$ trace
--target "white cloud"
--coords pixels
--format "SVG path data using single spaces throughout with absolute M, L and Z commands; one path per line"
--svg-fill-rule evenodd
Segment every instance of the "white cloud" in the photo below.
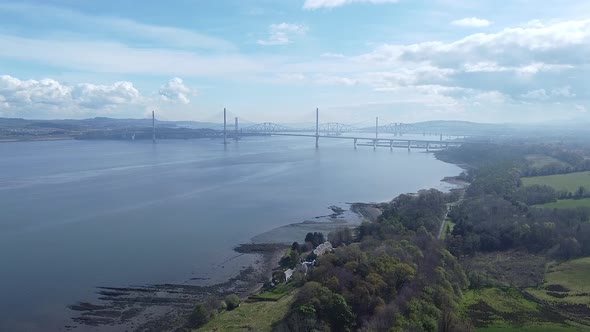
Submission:
M 474 17 L 469 17 L 471 18 L 465 18 L 457 20 L 451 22 L 452 25 L 463 27 L 469 27 L 476 28 L 487 27 L 493 24 L 492 23 L 492 22 L 485 19 L 482 19 Z
M 377 89 L 384 89 L 401 86 L 422 85 L 430 85 L 449 81 L 449 77 L 456 71 L 452 69 L 434 67 L 429 65 L 415 66 L 400 67 L 392 70 L 369 72 L 361 75 L 363 76 L 362 81 Z
M 402 45 L 396 45 L 388 44 L 380 46 L 371 53 L 364 56 L 366 60 L 380 62 L 393 62 L 398 61 L 421 62 L 427 61 L 436 64 L 448 66 L 457 66 L 464 63 L 495 62 L 499 65 L 514 65 L 531 63 L 533 59 L 538 63 L 569 64 L 585 63 L 590 55 L 590 19 L 558 22 L 540 27 L 525 27 L 507 28 L 495 33 L 477 33 L 452 42 L 431 41 L 416 44 Z
M 353 86 L 357 84 L 359 82 L 356 80 L 348 77 L 332 76 L 320 75 L 320 76 L 316 78 L 316 83 L 324 85 L 336 85 Z
M 474 105 L 478 106 L 484 104 L 484 105 L 495 104 L 499 104 L 504 103 L 510 99 L 510 97 L 498 91 L 485 91 L 483 92 L 479 92 L 470 97 L 464 98 L 469 102 Z
M 4 96 L 0 95 L 0 109 L 7 109 L 9 108 L 9 104 L 6 102 L 6 98 Z M 4 114 L 0 112 L 0 115 Z
M 0 109 L 10 110 L 12 114 L 16 115 L 20 112 L 27 111 L 50 111 L 65 114 L 102 114 L 106 112 L 111 112 L 120 108 L 139 107 L 143 105 L 150 105 L 155 101 L 142 96 L 139 90 L 130 82 L 116 82 L 110 85 L 100 85 L 88 83 L 82 83 L 71 85 L 65 84 L 49 78 L 38 80 L 31 79 L 23 80 L 7 75 L 1 75 L 0 80 Z M 159 92 L 167 101 L 185 104 L 189 102 L 188 95 L 195 93 L 183 84 L 182 79 L 174 78 L 165 84 Z
M 570 86 L 559 87 L 548 92 L 544 89 L 531 90 L 526 93 L 520 96 L 526 99 L 531 99 L 535 100 L 544 101 L 554 98 L 572 98 L 576 97 L 576 94 L 572 92 Z
M 543 100 L 547 100 L 549 99 L 549 95 L 547 93 L 545 89 L 536 89 L 538 90 L 533 90 L 529 91 L 526 93 L 521 95 L 521 97 L 528 99 Z
M 305 75 L 301 73 L 285 73 L 279 75 L 279 78 L 281 82 L 301 82 L 305 80 L 307 78 L 306 75 Z
M 189 104 L 190 100 L 188 96 L 195 93 L 195 92 L 185 85 L 182 79 L 175 77 L 167 82 L 167 83 L 160 88 L 159 94 L 163 100 L 168 101 L 172 101 L 179 102 L 183 104 Z
M 39 81 L 35 80 L 22 80 L 3 74 L 0 78 L 0 97 L 2 97 L 3 104 L 8 105 L 31 105 L 35 104 L 40 105 L 60 105 L 71 100 L 72 87 L 65 86 L 54 80 L 50 79 L 43 79 Z
M 327 58 L 344 58 L 345 56 L 343 54 L 339 53 L 332 53 L 329 52 L 321 54 L 322 57 Z
M 269 46 L 290 44 L 294 36 L 301 36 L 307 34 L 308 28 L 303 25 L 284 23 L 279 24 L 271 24 L 269 27 L 269 37 L 264 40 L 259 40 L 256 42 L 260 45 Z
M 368 3 L 375 4 L 392 3 L 396 3 L 400 0 L 306 0 L 303 6 L 303 9 L 314 10 L 322 8 L 333 8 L 342 6 L 354 3 Z
M 72 90 L 72 98 L 74 103 L 83 107 L 95 109 L 103 109 L 122 104 L 132 104 L 140 102 L 141 96 L 138 90 L 133 85 L 131 82 L 117 82 L 112 85 L 96 85 L 88 83 L 82 83 L 75 86 Z
M 552 71 L 557 72 L 575 67 L 571 65 L 559 64 L 550 64 L 535 62 L 519 66 L 501 66 L 496 62 L 478 62 L 476 63 L 467 63 L 463 66 L 463 70 L 468 73 L 488 73 L 511 72 L 517 73 L 523 75 L 535 74 L 541 72 L 550 72 Z
M 554 96 L 567 98 L 571 98 L 576 97 L 576 94 L 571 91 L 571 87 L 569 86 L 565 86 L 560 88 L 554 89 L 552 90 L 551 94 Z

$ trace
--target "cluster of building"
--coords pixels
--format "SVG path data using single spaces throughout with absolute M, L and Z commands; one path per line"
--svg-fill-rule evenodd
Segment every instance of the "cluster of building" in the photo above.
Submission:
M 50 128 L 0 128 L 0 137 L 9 138 L 35 137 L 46 136 L 64 135 L 67 133 L 63 130 L 56 129 Z
M 285 282 L 289 281 L 292 277 L 296 270 L 305 275 L 308 273 L 311 268 L 316 264 L 316 260 L 310 261 L 302 260 L 299 265 L 292 269 L 288 269 L 284 271 Z M 317 258 L 325 254 L 333 251 L 333 247 L 329 240 L 317 246 L 313 251 L 313 255 L 314 253 Z

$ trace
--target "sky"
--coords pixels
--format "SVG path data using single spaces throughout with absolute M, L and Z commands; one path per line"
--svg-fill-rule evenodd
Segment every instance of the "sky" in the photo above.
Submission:
M 3 1 L 0 6 L 0 116 L 42 119 L 95 117 L 144 118 L 154 109 L 159 119 L 174 120 L 218 121 L 223 108 L 249 122 L 310 122 L 314 120 L 314 110 L 319 107 L 322 120 L 355 123 L 374 121 L 375 116 L 389 122 L 412 122 L 430 120 L 458 120 L 501 123 L 508 122 L 546 122 L 589 121 L 590 115 L 590 1 L 586 0 L 290 0 L 253 0 L 101 1 L 81 0 Z

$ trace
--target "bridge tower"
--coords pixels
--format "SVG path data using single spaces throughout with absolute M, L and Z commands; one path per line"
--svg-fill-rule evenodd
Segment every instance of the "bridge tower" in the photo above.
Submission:
M 316 148 L 320 147 L 319 146 L 319 108 L 316 108 L 316 136 L 315 134 L 316 140 Z
M 238 117 L 235 117 L 235 135 L 234 139 L 237 141 L 239 139 L 238 134 Z
M 156 139 L 155 126 L 155 111 L 152 111 L 152 135 L 153 143 L 156 143 Z
M 376 117 L 375 135 L 375 138 L 378 139 L 378 133 L 379 119 L 380 118 Z
M 223 141 L 224 145 L 227 144 L 227 121 L 226 112 L 226 108 L 224 108 L 224 124 L 223 137 Z

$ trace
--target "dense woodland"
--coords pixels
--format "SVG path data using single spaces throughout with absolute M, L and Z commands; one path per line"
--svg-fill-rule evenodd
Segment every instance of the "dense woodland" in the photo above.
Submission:
M 387 205 L 381 218 L 375 223 L 365 223 L 359 227 L 357 236 L 352 243 L 342 243 L 331 253 L 319 257 L 307 279 L 297 279 L 302 285 L 289 315 L 276 327 L 276 331 L 345 331 L 349 330 L 372 331 L 463 331 L 470 330 L 458 317 L 456 310 L 462 295 L 462 289 L 467 286 L 467 280 L 457 261 L 432 234 L 436 232 L 446 211 L 446 204 L 457 195 L 444 193 L 434 190 L 427 190 L 415 195 L 402 195 Z
M 590 209 L 541 209 L 532 205 L 553 202 L 564 195 L 547 186 L 537 185 L 523 187 L 521 179 L 524 175 L 553 174 L 590 169 L 590 161 L 583 156 L 590 153 L 585 148 L 576 146 L 568 149 L 560 145 L 491 145 L 468 145 L 436 153 L 439 159 L 463 165 L 468 170 L 459 176 L 470 183 L 466 190 L 444 193 L 432 189 L 413 194 L 404 194 L 381 206 L 383 213 L 376 222 L 365 222 L 356 229 L 339 230 L 327 236 L 336 249 L 319 257 L 308 253 L 326 239 L 322 233 L 310 233 L 302 244 L 295 243 L 281 262 L 284 267 L 294 268 L 301 260 L 316 261 L 308 274 L 296 271 L 290 283 L 298 288 L 295 298 L 285 318 L 273 327 L 277 331 L 474 331 L 471 321 L 459 309 L 465 289 L 481 286 L 481 277 L 470 272 L 466 275 L 460 263 L 461 259 L 480 252 L 497 252 L 514 249 L 560 259 L 566 259 L 590 255 Z M 455 224 L 454 229 L 447 228 L 444 242 L 436 237 L 446 213 Z M 540 167 L 533 165 L 526 159 L 526 155 L 544 155 L 555 161 Z M 584 197 L 583 191 L 569 196 Z
M 590 209 L 581 207 L 576 209 L 543 209 L 530 206 L 554 201 L 558 198 L 558 193 L 550 187 L 538 185 L 523 187 L 519 177 L 531 173 L 523 157 L 525 154 L 538 153 L 540 149 L 546 149 L 549 155 L 581 167 L 574 170 L 586 170 L 587 162 L 583 156 L 571 151 L 558 151 L 554 148 L 533 146 L 489 146 L 485 148 L 480 147 L 474 159 L 475 151 L 468 147 L 464 147 L 441 154 L 442 158 L 468 159 L 476 168 L 470 170 L 468 176 L 471 183 L 462 202 L 451 210 L 450 217 L 456 224 L 450 236 L 446 237 L 449 250 L 456 256 L 474 253 L 478 251 L 494 251 L 516 248 L 536 252 L 542 252 L 557 258 L 569 258 L 590 255 Z M 584 191 L 580 190 L 579 198 L 584 196 Z

